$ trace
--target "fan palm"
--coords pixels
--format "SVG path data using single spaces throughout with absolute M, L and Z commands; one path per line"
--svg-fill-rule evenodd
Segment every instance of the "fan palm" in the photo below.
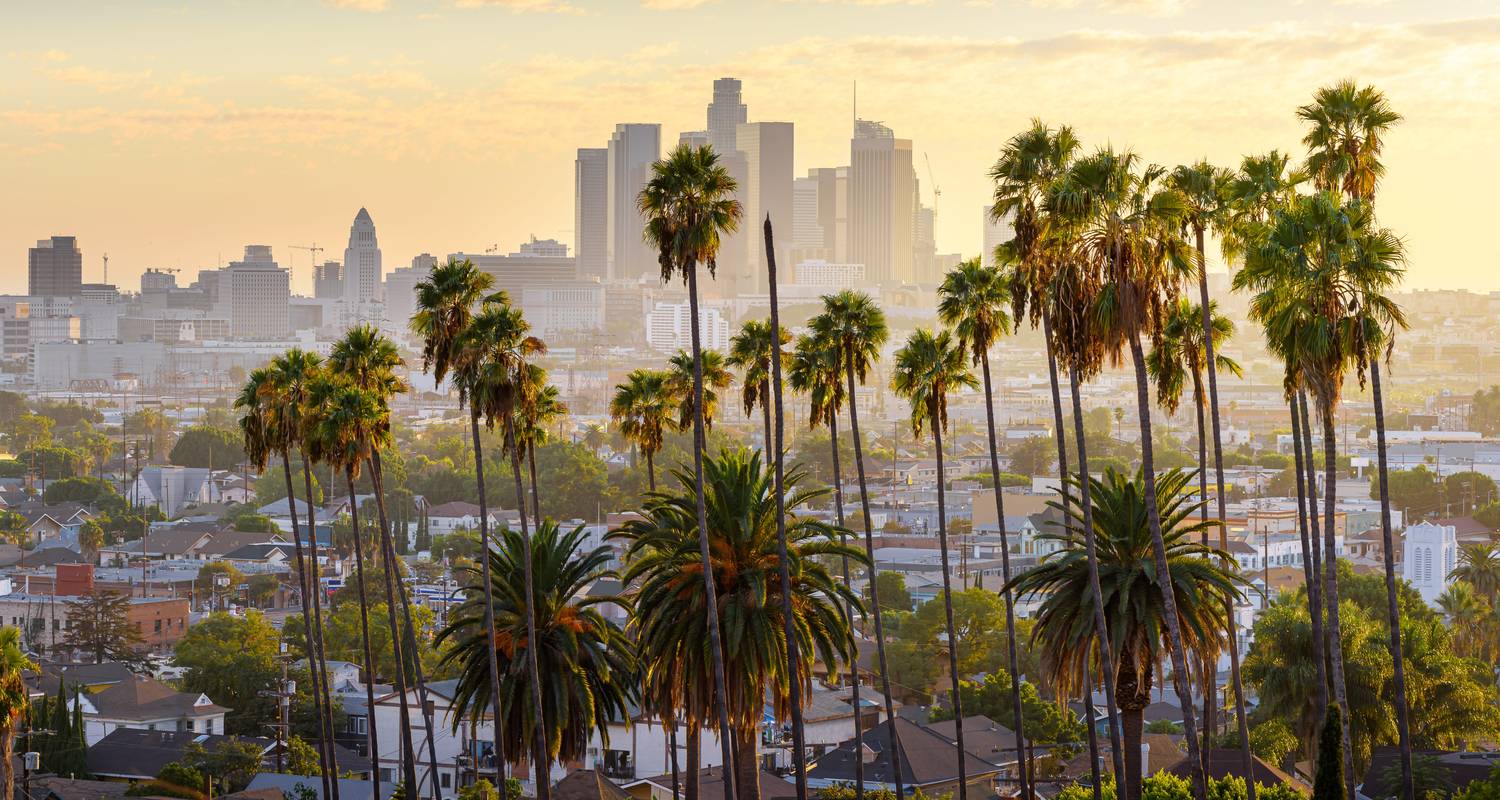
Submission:
M 1158 539 L 1149 523 L 1149 496 L 1142 471 L 1130 478 L 1108 468 L 1102 478 L 1090 478 L 1093 528 L 1102 599 L 1108 611 L 1108 636 L 1119 659 L 1118 691 L 1123 720 L 1126 765 L 1123 798 L 1140 798 L 1143 711 L 1151 702 L 1153 675 L 1166 647 L 1167 614 L 1174 614 L 1185 646 L 1197 655 L 1217 652 L 1224 644 L 1229 621 L 1223 614 L 1224 605 L 1240 599 L 1239 578 L 1225 552 L 1206 547 L 1198 539 L 1202 530 L 1213 525 L 1202 512 L 1202 502 L 1193 502 L 1188 473 L 1176 469 L 1160 475 L 1155 500 L 1168 556 L 1169 570 L 1159 570 Z M 1014 580 L 1013 591 L 1043 596 L 1032 635 L 1041 645 L 1042 669 L 1064 690 L 1078 687 L 1098 644 L 1093 617 L 1093 587 L 1084 535 L 1083 510 L 1052 503 L 1065 513 L 1070 523 L 1064 532 L 1042 534 L 1062 548 Z M 1181 602 L 1169 605 L 1165 574 Z
M 758 404 L 762 411 L 766 451 L 770 452 L 772 438 L 771 403 L 771 361 L 773 352 L 771 326 L 768 320 L 747 320 L 730 342 L 727 364 L 742 371 L 742 400 L 746 414 L 753 414 Z M 791 334 L 782 328 L 779 336 L 782 352 L 782 362 L 785 367 L 789 357 L 784 348 L 792 341 Z
M 454 731 L 468 718 L 496 706 L 507 710 L 497 727 L 510 753 L 524 752 L 538 732 L 546 737 L 545 761 L 562 763 L 581 761 L 587 755 L 591 736 L 596 732 L 605 746 L 609 745 L 608 722 L 627 717 L 627 708 L 637 700 L 635 651 L 623 632 L 601 614 L 600 603 L 622 603 L 622 597 L 590 597 L 587 590 L 598 581 L 617 577 L 607 566 L 614 554 L 608 547 L 582 548 L 587 535 L 582 525 L 565 531 L 549 518 L 529 538 L 505 528 L 498 532 L 499 547 L 489 551 L 491 588 L 487 593 L 476 583 L 484 578 L 482 570 L 472 569 L 464 600 L 453 612 L 436 640 L 448 646 L 439 664 L 456 672 Z M 497 702 L 491 695 L 487 663 L 492 651 L 503 665 L 501 688 L 507 699 Z M 544 697 L 541 725 L 530 697 L 533 665 L 540 666 Z M 500 635 L 493 639 L 484 633 L 489 618 L 495 619 Z M 522 553 L 529 548 L 532 580 L 528 581 Z M 488 613 L 483 607 L 486 595 L 494 599 Z M 536 649 L 535 659 L 519 651 Z
M 526 393 L 530 400 L 527 405 L 516 410 L 513 423 L 517 445 L 528 463 L 533 513 L 536 524 L 540 526 L 542 518 L 536 464 L 536 450 L 539 445 L 548 443 L 550 427 L 568 415 L 568 407 L 561 399 L 559 389 L 548 382 L 546 369 L 528 362 L 524 379 L 531 384 Z
M 657 248 L 664 282 L 682 276 L 688 288 L 693 381 L 691 396 L 692 407 L 694 471 L 697 482 L 697 512 L 701 569 L 708 609 L 715 608 L 715 586 L 712 579 L 706 501 L 701 487 L 708 418 L 705 390 L 706 365 L 700 332 L 698 270 L 701 264 L 713 277 L 722 238 L 736 231 L 744 210 L 734 196 L 738 187 L 711 147 L 682 144 L 665 158 L 652 164 L 652 176 L 640 193 L 636 202 L 646 222 L 643 237 Z M 725 771 L 725 800 L 734 800 L 734 788 L 728 767 L 733 764 L 730 719 L 718 615 L 706 613 L 708 640 L 713 656 L 721 750 Z
M 304 423 L 304 434 L 310 455 L 342 472 L 348 493 L 356 559 L 356 579 L 360 609 L 362 643 L 370 682 L 375 680 L 368 624 L 368 607 L 364 545 L 359 539 L 361 530 L 355 482 L 374 449 L 390 445 L 388 412 L 375 393 L 355 386 L 343 375 L 323 374 L 310 385 L 308 400 L 310 411 Z M 414 749 L 411 744 L 409 708 L 401 707 L 400 723 L 406 739 L 401 743 L 399 760 L 401 764 L 404 785 L 417 788 Z M 395 650 L 393 681 L 405 692 L 404 660 L 401 656 L 399 629 L 392 618 L 391 644 Z M 372 769 L 379 771 L 380 751 L 371 748 Z
M 947 396 L 950 391 L 978 388 L 978 383 L 968 365 L 966 352 L 946 329 L 935 334 L 930 329 L 918 328 L 896 354 L 890 387 L 896 394 L 907 398 L 911 406 L 910 424 L 913 435 L 920 437 L 925 429 L 930 429 L 934 438 L 937 475 L 939 545 L 943 572 L 944 602 L 952 701 L 955 720 L 964 719 L 959 687 L 958 643 L 953 620 L 951 580 L 947 540 L 945 476 L 942 435 L 948 423 Z M 967 800 L 966 752 L 962 725 L 955 725 L 955 734 L 958 757 L 958 800 Z
M 1493 663 L 1493 616 L 1494 612 L 1490 602 L 1468 581 L 1459 580 L 1453 582 L 1437 600 L 1437 605 L 1447 617 L 1453 631 L 1455 648 L 1463 657 L 1476 658 L 1486 663 Z
M 1343 81 L 1335 85 L 1319 89 L 1311 103 L 1298 109 L 1298 116 L 1310 126 L 1302 141 L 1309 151 L 1307 168 L 1319 190 L 1340 191 L 1351 200 L 1371 201 L 1385 168 L 1380 159 L 1386 132 L 1402 120 L 1382 92 L 1371 86 L 1359 87 L 1352 81 Z
M 359 325 L 348 330 L 332 349 L 327 364 L 331 371 L 346 378 L 355 386 L 372 393 L 385 409 L 395 396 L 410 389 L 409 383 L 397 373 L 405 364 L 394 343 L 371 325 Z M 404 639 L 398 639 L 398 652 L 404 648 L 408 655 L 426 729 L 431 732 L 435 726 L 432 708 L 429 704 L 425 672 L 420 658 L 415 655 L 418 647 L 418 632 L 412 622 L 410 597 L 396 570 L 397 556 L 388 512 L 380 447 L 372 447 L 367 462 L 375 497 L 380 533 L 379 551 L 385 566 L 383 572 L 388 620 L 393 632 L 401 630 L 396 621 L 397 595 L 406 632 Z M 427 737 L 428 773 L 427 778 L 434 796 L 440 795 L 435 736 Z M 399 701 L 409 719 L 410 711 L 405 684 L 401 684 L 403 690 Z M 407 665 L 403 661 L 398 672 Z M 400 535 L 406 537 L 404 528 Z
M 730 369 L 731 365 L 721 353 L 715 350 L 702 350 L 701 355 L 701 369 L 703 389 L 703 415 L 705 431 L 711 431 L 713 423 L 719 412 L 720 396 L 733 382 L 733 374 Z M 695 417 L 694 368 L 695 360 L 690 352 L 680 351 L 669 359 L 667 373 L 669 377 L 668 387 L 671 394 L 679 398 L 677 419 L 675 425 L 678 430 L 690 430 Z
M 1161 186 L 1164 172 L 1159 166 L 1142 166 L 1136 154 L 1105 148 L 1076 162 L 1056 191 L 1055 203 L 1080 222 L 1079 252 L 1094 269 L 1099 281 L 1094 297 L 1095 336 L 1090 337 L 1112 360 L 1119 361 L 1126 350 L 1134 366 L 1147 517 L 1155 545 L 1158 569 L 1165 573 L 1169 567 L 1158 514 L 1151 420 L 1150 388 L 1141 336 L 1159 337 L 1181 282 L 1194 268 L 1196 254 L 1180 234 L 1187 208 L 1181 192 Z M 1179 628 L 1173 582 L 1166 581 L 1162 591 L 1175 688 L 1184 716 L 1183 723 L 1195 796 L 1200 800 L 1207 796 L 1186 655 Z
M 416 286 L 416 309 L 409 327 L 423 342 L 423 370 L 430 370 L 439 385 L 447 377 L 459 352 L 457 346 L 472 324 L 475 310 L 492 285 L 493 277 L 477 269 L 468 259 L 433 266 L 426 279 Z M 479 529 L 482 552 L 488 553 L 490 549 L 487 491 L 480 435 L 482 409 L 470 403 L 470 427 L 479 511 Z M 485 595 L 486 631 L 493 641 L 497 635 L 492 614 L 490 559 L 481 557 L 482 573 L 481 585 Z M 503 782 L 505 751 L 496 725 L 497 732 L 492 743 L 496 757 L 496 783 Z M 491 698 L 498 702 L 501 697 L 497 659 L 490 657 Z M 500 720 L 501 710 L 498 706 L 490 709 L 493 720 Z M 472 380 L 479 372 L 472 364 L 466 375 Z M 460 385 L 460 397 L 467 398 L 472 390 Z M 482 713 L 479 709 L 471 709 L 476 715 Z
M 736 750 L 735 791 L 744 797 L 759 797 L 758 732 L 768 691 L 776 718 L 785 722 L 790 716 L 790 684 L 795 680 L 805 693 L 811 689 L 811 659 L 799 660 L 797 675 L 788 674 L 783 594 L 790 592 L 796 646 L 835 670 L 855 658 L 855 649 L 846 608 L 861 609 L 858 596 L 834 577 L 824 564 L 835 558 L 864 559 L 858 550 L 838 542 L 840 530 L 800 511 L 827 492 L 800 488 L 805 473 L 798 467 L 785 473 L 785 516 L 778 516 L 773 474 L 754 452 L 742 448 L 724 450 L 704 462 L 704 492 L 712 557 L 709 578 L 714 582 L 716 603 L 712 606 L 703 587 L 696 508 L 697 480 L 685 470 L 673 470 L 679 489 L 651 494 L 639 519 L 629 521 L 611 535 L 628 541 L 623 583 L 633 587 L 634 613 L 629 630 L 642 655 L 645 696 L 654 699 L 675 694 L 690 725 L 710 719 L 714 709 L 714 661 L 729 663 L 726 698 Z M 785 520 L 789 585 L 781 582 L 777 518 Z M 719 619 L 724 648 L 715 659 L 707 631 L 709 617 Z
M 530 408 L 535 400 L 535 384 L 529 379 L 528 358 L 546 352 L 545 344 L 529 334 L 530 327 L 520 310 L 509 304 L 508 298 L 502 293 L 488 297 L 455 345 L 461 394 L 479 411 L 492 429 L 497 423 L 501 426 L 503 445 L 510 455 L 522 540 L 530 539 L 515 423 L 516 414 Z M 550 795 L 547 735 L 537 726 L 533 740 L 533 762 L 538 800 L 548 800 Z M 526 655 L 529 662 L 534 710 L 543 708 L 543 687 L 534 649 L 528 649 Z M 528 545 L 521 553 L 530 597 L 535 596 L 529 590 L 533 576 L 530 568 L 531 552 Z M 528 618 L 528 629 L 534 637 L 535 620 Z
M 1468 583 L 1483 597 L 1493 604 L 1500 596 L 1500 547 L 1493 543 L 1467 543 L 1460 546 L 1456 566 L 1451 572 L 1449 577 L 1454 580 Z
M 904 791 L 898 766 L 902 755 L 896 729 L 882 612 L 876 582 L 872 519 L 863 458 L 863 445 L 858 416 L 857 385 L 865 381 L 890 335 L 883 312 L 867 294 L 850 290 L 822 297 L 824 311 L 809 321 L 813 336 L 833 350 L 836 367 L 844 376 L 864 532 L 864 550 L 867 566 L 866 579 L 874 621 L 877 656 L 888 729 L 888 738 L 892 745 L 887 752 L 889 774 L 893 776 L 896 800 L 904 800 Z
M 22 674 L 28 670 L 37 670 L 37 665 L 22 651 L 20 630 L 13 626 L 0 627 L 0 756 L 5 763 L 0 769 L 0 796 L 5 800 L 13 800 L 15 787 L 14 774 L 14 745 L 20 721 L 24 716 L 29 704 L 29 691 Z
M 665 432 L 672 427 L 675 411 L 667 373 L 659 370 L 637 369 L 627 375 L 625 382 L 616 386 L 610 405 L 611 417 L 625 439 L 635 445 L 646 459 L 649 487 L 653 493 L 656 489 L 655 455 L 662 450 Z
M 271 400 L 274 377 L 270 369 L 263 367 L 251 371 L 233 405 L 242 412 L 239 422 L 242 438 L 242 446 L 248 462 L 263 473 L 272 455 L 283 453 L 283 470 L 287 485 L 289 505 L 293 505 L 290 462 L 284 451 L 277 448 L 275 407 Z M 294 555 L 299 597 L 305 627 L 308 631 L 305 653 L 313 675 L 323 672 L 315 643 L 321 637 L 311 624 L 314 619 L 311 604 L 318 587 L 315 569 L 309 571 L 299 530 L 294 529 Z M 328 758 L 325 699 L 320 681 L 315 678 L 313 696 L 315 712 L 318 722 L 318 751 L 320 768 L 328 775 Z M 294 507 L 291 516 L 296 519 Z
M 1010 301 L 1007 283 L 998 268 L 984 266 L 978 258 L 966 261 L 947 274 L 939 289 L 938 317 L 941 321 L 955 330 L 960 346 L 981 369 L 994 495 L 1000 537 L 1003 581 L 1008 585 L 1011 579 L 1008 537 L 1003 497 L 999 481 L 998 447 L 989 352 L 999 337 L 1009 332 L 1011 322 L 1008 312 Z M 1024 745 L 1020 680 L 1014 621 L 1014 595 L 1005 590 L 1006 628 L 1008 643 L 1008 666 L 1011 677 L 1016 736 L 1016 751 L 1022 798 L 1030 798 L 1030 789 Z

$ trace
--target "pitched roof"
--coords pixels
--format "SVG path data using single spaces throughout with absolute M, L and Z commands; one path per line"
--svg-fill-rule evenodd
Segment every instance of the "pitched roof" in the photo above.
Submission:
M 290 797 L 300 784 L 312 790 L 314 796 L 322 800 L 322 792 L 321 779 L 316 777 L 311 778 L 293 775 L 264 772 L 254 776 L 245 791 L 254 791 L 266 789 L 275 789 Z M 338 778 L 339 797 L 343 800 L 374 800 L 375 796 L 373 781 L 362 779 Z
M 283 539 L 277 532 L 250 532 L 230 530 L 225 530 L 213 534 L 204 544 L 197 548 L 196 552 L 207 557 L 222 556 L 246 545 L 272 542 Z
M 226 712 L 230 709 L 210 703 L 199 705 L 200 693 L 179 692 L 154 679 L 132 675 L 87 699 L 97 712 L 97 716 L 104 718 L 142 721 L 208 715 Z
M 631 796 L 595 770 L 581 769 L 570 773 L 552 787 L 551 796 L 557 800 L 630 800 Z
M 31 797 L 36 800 L 105 800 L 123 797 L 131 785 L 121 782 L 72 779 L 56 776 L 31 777 Z
M 1415 750 L 1413 757 L 1429 756 L 1438 770 L 1442 770 L 1451 789 L 1456 791 L 1489 776 L 1494 765 L 1500 764 L 1500 755 L 1492 752 L 1461 752 L 1430 750 Z M 1399 750 L 1394 747 L 1377 747 L 1372 751 L 1369 765 L 1364 775 L 1360 793 L 1367 797 L 1387 797 L 1397 794 L 1397 787 L 1387 785 L 1387 776 L 1392 774 L 1392 767 L 1399 763 Z
M 1215 779 L 1221 779 L 1227 776 L 1245 778 L 1241 751 L 1233 748 L 1215 748 L 1203 752 L 1203 760 L 1208 776 Z M 1297 782 L 1288 774 L 1252 755 L 1252 769 L 1255 781 L 1265 785 L 1274 785 L 1278 783 L 1287 783 L 1297 786 Z M 1180 777 L 1191 777 L 1191 770 L 1187 759 L 1183 758 L 1164 770 Z M 1488 774 L 1489 762 L 1484 763 L 1484 774 Z M 1367 783 L 1365 794 L 1369 796 Z M 1382 794 L 1374 796 L 1387 796 Z
M 87 750 L 87 772 L 96 776 L 141 779 L 152 779 L 166 764 L 179 759 L 187 745 L 192 742 L 200 742 L 209 752 L 217 749 L 223 742 L 236 739 L 253 743 L 264 748 L 273 744 L 273 740 L 257 737 L 237 737 L 187 732 L 116 728 Z
M 779 800 L 795 793 L 795 787 L 789 781 L 763 768 L 760 771 L 760 800 Z M 723 772 L 721 767 L 714 766 L 699 771 L 699 800 L 723 800 Z M 639 780 L 626 786 L 634 786 L 643 783 L 649 783 L 670 791 L 672 786 L 672 775 L 668 773 Z
M 957 750 L 951 742 L 935 731 L 918 725 L 898 716 L 895 721 L 896 735 L 900 745 L 899 766 L 903 783 L 909 786 L 922 786 L 956 780 L 958 773 Z M 866 780 L 882 783 L 894 783 L 889 761 L 884 755 L 890 750 L 889 725 L 881 724 L 864 734 L 861 746 L 852 740 L 825 754 L 808 772 L 808 777 L 822 780 L 853 781 L 855 760 L 862 758 L 865 747 L 875 753 L 875 757 L 863 766 Z M 965 754 L 967 775 L 971 778 L 998 772 L 999 767 L 982 760 L 971 752 Z
M 243 545 L 223 554 L 223 558 L 230 560 L 255 561 L 268 561 L 275 552 L 279 552 L 286 558 L 292 558 L 294 549 L 291 545 L 279 543 L 255 543 Z
M 1016 759 L 1016 737 L 1014 731 L 982 715 L 964 717 L 963 730 L 965 737 L 965 747 L 972 753 L 997 765 L 1014 763 Z M 926 727 L 951 742 L 955 741 L 956 724 L 952 719 L 930 724 Z
M 478 504 L 455 500 L 429 507 L 428 512 L 429 517 L 451 518 L 468 516 L 479 517 L 480 511 Z M 494 516 L 497 510 L 492 508 L 489 513 Z

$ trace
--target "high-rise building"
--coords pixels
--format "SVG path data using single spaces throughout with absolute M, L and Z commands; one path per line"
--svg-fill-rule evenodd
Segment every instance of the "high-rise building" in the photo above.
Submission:
M 330 260 L 314 267 L 314 298 L 319 299 L 326 299 L 335 300 L 343 297 L 343 281 L 342 266 L 340 262 Z
M 848 259 L 849 167 L 815 168 L 809 170 L 808 177 L 818 182 L 817 204 L 817 220 L 823 236 L 822 248 L 829 254 L 827 258 L 834 261 L 844 261 Z
M 518 251 L 518 255 L 548 258 L 567 258 L 569 254 L 567 245 L 554 239 L 546 239 L 540 240 L 532 236 L 528 241 L 521 244 Z
M 684 145 L 695 148 L 711 145 L 710 132 L 706 131 L 688 131 L 680 132 L 678 142 L 679 147 Z
M 877 122 L 856 119 L 849 173 L 849 262 L 865 264 L 868 280 L 879 284 L 910 283 L 915 280 L 913 260 L 915 223 L 916 178 L 913 166 L 911 140 L 896 138 L 891 129 Z
M 821 248 L 823 244 L 823 230 L 818 216 L 819 196 L 819 183 L 814 177 L 800 177 L 793 180 L 792 246 L 798 248 Z
M 270 247 L 263 245 L 246 245 L 243 261 L 233 262 L 223 269 L 219 284 L 218 299 L 228 318 L 230 334 L 234 338 L 276 340 L 287 338 L 289 331 L 290 280 L 288 271 L 279 267 L 275 261 Z
M 372 219 L 368 211 L 362 207 L 351 225 L 350 233 L 343 264 L 343 300 L 353 308 L 378 301 L 382 277 L 382 257 Z
M 985 266 L 992 266 L 996 263 L 995 252 L 997 247 L 1013 238 L 1014 234 L 1013 219 L 1010 214 L 999 220 L 992 218 L 991 206 L 987 205 L 982 208 L 983 230 L 983 248 L 981 255 Z
M 432 266 L 437 260 L 429 254 L 422 254 L 412 259 L 411 266 L 392 270 L 386 277 L 384 291 L 384 308 L 387 324 L 384 328 L 400 339 L 405 339 L 409 331 L 409 321 L 416 310 L 416 285 L 428 277 Z
M 790 269 L 788 254 L 792 246 L 794 125 L 788 122 L 743 123 L 738 127 L 737 148 L 745 157 L 746 177 L 740 195 L 748 234 L 745 238 L 748 271 L 737 287 L 740 293 L 765 293 L 767 289 L 767 269 L 763 230 L 764 221 L 770 217 L 778 267 L 784 270 Z
M 82 255 L 77 245 L 76 236 L 54 236 L 47 239 L 37 241 L 37 246 L 28 250 L 28 288 L 30 296 L 47 297 L 74 297 L 80 294 L 82 282 Z
M 660 156 L 661 125 L 653 123 L 626 123 L 617 125 L 608 145 L 607 184 L 607 238 L 609 273 L 610 278 L 633 280 L 647 274 L 654 274 L 657 268 L 656 254 L 643 240 L 644 221 L 638 209 L 637 196 L 650 178 L 651 166 Z
M 707 108 L 707 131 L 709 142 L 718 153 L 725 154 L 737 149 L 738 126 L 748 121 L 747 107 L 742 101 L 741 92 L 742 84 L 737 78 L 725 77 L 713 81 L 713 99 Z
M 604 279 L 609 276 L 607 255 L 608 175 L 608 148 L 578 148 L 575 162 L 575 194 L 574 249 L 580 275 Z
M 914 219 L 913 248 L 914 280 L 919 283 L 938 283 L 943 275 L 939 270 L 935 237 L 935 210 L 920 203 L 920 199 L 915 200 L 916 212 Z

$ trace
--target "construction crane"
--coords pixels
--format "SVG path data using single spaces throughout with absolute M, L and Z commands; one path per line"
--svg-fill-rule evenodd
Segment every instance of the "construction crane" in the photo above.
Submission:
M 932 187 L 934 201 L 933 206 L 934 216 L 936 215 L 938 202 L 941 194 L 941 190 L 936 181 L 929 157 L 924 150 L 924 158 Z
M 308 251 L 310 253 L 313 276 L 316 276 L 318 256 L 325 248 L 319 247 L 315 242 L 308 246 L 290 245 L 289 249 L 296 249 Z M 288 268 L 289 284 L 293 278 L 290 262 Z

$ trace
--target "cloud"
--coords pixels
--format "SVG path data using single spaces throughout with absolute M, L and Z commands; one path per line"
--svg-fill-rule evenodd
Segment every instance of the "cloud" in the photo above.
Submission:
M 563 0 L 453 0 L 453 5 L 459 8 L 468 9 L 490 7 L 505 9 L 518 13 L 555 13 L 580 15 L 584 13 L 582 9 Z
M 1194 0 L 1099 0 L 1098 5 L 1101 10 L 1116 14 L 1133 14 L 1158 17 L 1173 16 L 1179 15 L 1191 5 Z
M 135 72 L 124 72 L 99 69 L 81 65 L 46 70 L 46 75 L 59 82 L 86 87 L 102 93 L 109 93 L 145 87 L 152 74 L 150 70 Z
M 664 11 L 688 10 L 698 8 L 712 1 L 710 0 L 642 0 L 641 4 L 643 8 L 650 10 Z
M 389 5 L 389 0 L 323 0 L 327 6 L 337 9 L 352 10 L 364 12 L 381 12 L 387 9 Z

